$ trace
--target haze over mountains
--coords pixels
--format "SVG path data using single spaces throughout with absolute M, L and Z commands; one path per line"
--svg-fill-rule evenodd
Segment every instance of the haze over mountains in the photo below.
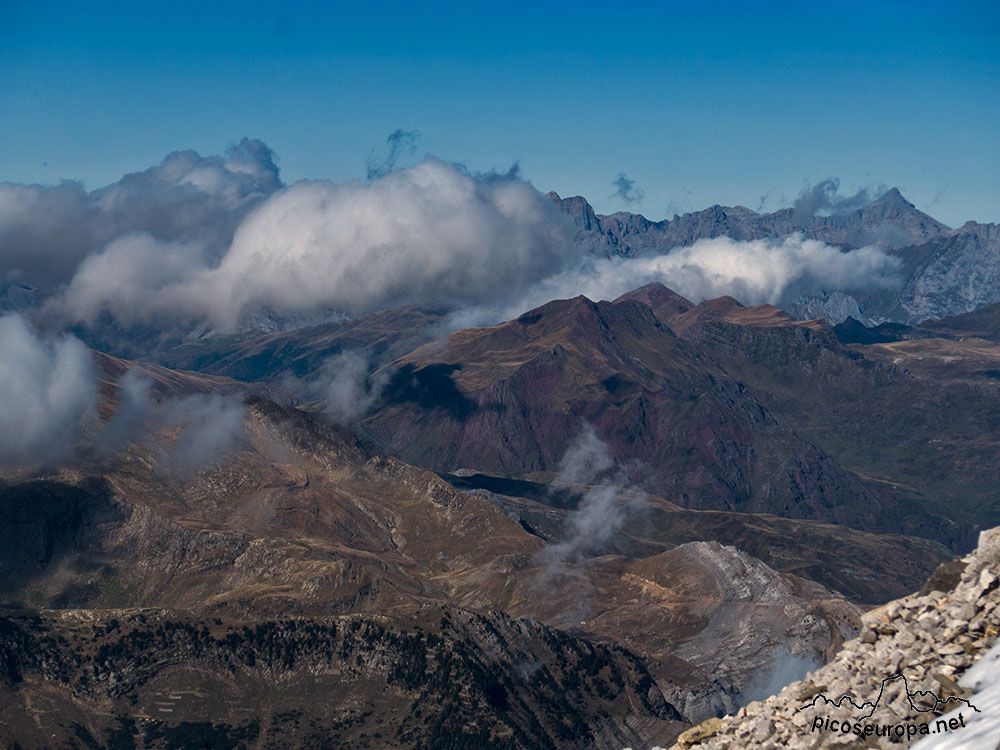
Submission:
M 223 158 L 183 152 L 105 189 L 3 185 L 0 191 L 0 258 L 4 264 L 0 428 L 0 558 L 4 566 L 0 643 L 0 737 L 23 745 L 313 747 L 322 741 L 362 747 L 613 747 L 666 744 L 694 722 L 728 711 L 827 658 L 858 631 L 862 610 L 914 591 L 942 561 L 971 548 L 980 529 L 1000 523 L 1000 324 L 1000 233 L 993 224 L 949 228 L 916 210 L 897 190 L 844 202 L 828 184 L 773 214 L 718 207 L 656 223 L 630 213 L 596 216 L 584 199 L 543 195 L 515 174 L 475 174 L 433 159 L 359 183 L 306 182 L 284 187 L 265 144 L 244 140 Z

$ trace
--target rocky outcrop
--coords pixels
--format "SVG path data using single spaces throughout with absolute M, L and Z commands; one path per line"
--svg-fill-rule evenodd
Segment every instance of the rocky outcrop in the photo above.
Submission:
M 516 621 L 501 613 L 478 614 L 429 606 L 404 617 L 358 616 L 241 621 L 193 618 L 189 613 L 159 609 L 25 613 L 0 611 L 0 742 L 4 747 L 291 748 L 343 747 L 388 748 L 486 747 L 511 750 L 523 748 L 618 748 L 630 743 L 648 744 L 664 733 L 674 736 L 686 726 L 677 710 L 663 699 L 642 660 L 617 646 L 598 644 L 528 621 Z
M 871 312 L 885 318 L 909 323 L 970 312 L 990 303 L 997 302 L 1000 291 L 1000 226 L 993 224 L 977 224 L 969 222 L 954 233 L 935 240 L 924 246 L 900 252 L 914 272 L 891 306 L 882 313 L 876 305 Z M 906 255 L 916 256 L 911 261 Z
M 707 238 L 727 237 L 737 240 L 777 239 L 795 233 L 847 249 L 876 245 L 901 258 L 901 285 L 891 289 L 833 291 L 782 300 L 782 305 L 802 318 L 822 317 L 836 324 L 851 316 L 868 324 L 890 321 L 910 323 L 968 312 L 1000 300 L 1000 225 L 969 222 L 954 230 L 923 213 L 894 188 L 861 209 L 822 217 L 787 208 L 770 213 L 758 213 L 744 207 L 716 206 L 657 222 L 626 212 L 598 216 L 582 197 L 562 199 L 553 192 L 548 195 L 573 220 L 577 229 L 575 241 L 580 248 L 597 255 L 634 257 L 662 254 Z
M 884 247 L 899 248 L 922 244 L 951 232 L 949 228 L 918 210 L 894 188 L 871 203 L 854 211 L 827 216 L 818 216 L 787 208 L 770 213 L 759 213 L 741 206 L 731 207 L 715 205 L 703 210 L 656 222 L 637 214 L 621 212 L 605 216 L 596 214 L 586 200 L 579 196 L 563 199 L 553 192 L 548 195 L 562 211 L 572 218 L 577 228 L 576 241 L 578 245 L 598 254 L 629 257 L 664 253 L 678 246 L 689 245 L 701 239 L 723 236 L 738 240 L 747 240 L 782 237 L 794 232 L 838 246 L 857 247 L 877 243 Z
M 871 611 L 864 616 L 861 636 L 849 642 L 824 666 L 765 700 L 747 705 L 734 715 L 706 722 L 679 736 L 675 750 L 695 747 L 714 750 L 745 748 L 809 748 L 838 747 L 864 742 L 865 747 L 889 748 L 909 745 L 926 736 L 945 734 L 957 740 L 979 722 L 989 718 L 975 703 L 975 696 L 958 683 L 963 673 L 989 650 L 1000 632 L 1000 528 L 982 532 L 977 550 L 934 577 L 922 591 Z

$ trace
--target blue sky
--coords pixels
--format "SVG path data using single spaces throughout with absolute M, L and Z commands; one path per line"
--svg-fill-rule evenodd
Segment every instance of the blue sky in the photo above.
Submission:
M 275 150 L 286 183 L 303 178 L 363 179 L 367 157 L 396 128 L 419 132 L 418 150 L 480 170 L 505 169 L 519 160 L 523 175 L 543 191 L 585 195 L 602 212 L 630 209 L 656 219 L 718 203 L 770 209 L 789 204 L 804 186 L 835 175 L 848 193 L 860 187 L 897 186 L 919 207 L 952 225 L 968 219 L 1000 221 L 1000 9 L 986 1 L 961 3 L 841 3 L 820 8 L 811 3 L 703 4 L 658 3 L 618 9 L 610 4 L 467 3 L 351 5 L 253 3 L 0 3 L 0 181 L 51 184 L 70 177 L 94 188 L 157 163 L 169 152 L 190 147 L 204 154 L 218 153 L 244 136 L 262 139 Z M 642 201 L 629 204 L 614 196 L 613 180 L 623 172 L 645 193 Z

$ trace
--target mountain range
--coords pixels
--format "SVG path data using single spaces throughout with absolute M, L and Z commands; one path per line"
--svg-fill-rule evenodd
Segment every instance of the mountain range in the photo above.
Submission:
M 659 254 L 709 238 L 728 237 L 737 240 L 777 239 L 795 233 L 848 250 L 875 244 L 902 262 L 898 287 L 885 290 L 855 290 L 781 300 L 780 304 L 801 318 L 823 317 L 836 324 L 850 315 L 870 325 L 885 322 L 916 323 L 926 319 L 971 312 L 986 304 L 1000 302 L 1000 225 L 969 221 L 954 230 L 922 212 L 894 188 L 865 206 L 827 216 L 788 207 L 771 213 L 759 213 L 741 206 L 729 207 L 715 205 L 707 209 L 656 222 L 626 211 L 598 216 L 583 197 L 562 198 L 551 192 L 548 197 L 573 220 L 576 228 L 575 242 L 586 251 L 605 256 L 640 257 Z
M 153 325 L 131 338 L 106 320 L 81 333 L 96 380 L 96 404 L 73 451 L 56 459 L 4 467 L 0 495 L 0 737 L 8 747 L 611 747 L 667 745 L 699 721 L 731 712 L 823 663 L 859 633 L 865 611 L 912 592 L 999 521 L 1000 305 L 990 281 L 999 248 L 995 224 L 945 228 L 892 191 L 856 211 L 822 217 L 788 209 L 770 214 L 718 207 L 655 224 L 633 214 L 596 215 L 583 198 L 549 198 L 575 220 L 580 251 L 628 261 L 707 238 L 769 239 L 797 232 L 847 250 L 874 243 L 899 259 L 903 282 L 896 288 L 748 306 L 727 295 L 694 302 L 656 281 L 608 301 L 579 296 L 548 301 L 497 325 L 452 329 L 449 306 L 407 305 L 281 330 L 161 336 Z M 804 315 L 836 306 L 855 315 Z

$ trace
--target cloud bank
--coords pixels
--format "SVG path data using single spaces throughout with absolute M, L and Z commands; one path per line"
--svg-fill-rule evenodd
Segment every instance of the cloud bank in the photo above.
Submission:
M 867 247 L 848 252 L 796 234 L 779 240 L 738 241 L 725 237 L 700 240 L 690 246 L 678 248 L 659 256 L 597 262 L 592 269 L 555 278 L 545 283 L 566 288 L 575 287 L 585 294 L 589 290 L 599 298 L 612 298 L 651 281 L 661 281 L 681 295 L 697 301 L 728 294 L 747 304 L 775 303 L 788 296 L 826 288 L 886 287 L 896 284 L 900 261 L 877 248 Z
M 738 241 L 725 237 L 700 240 L 690 246 L 677 248 L 661 255 L 632 258 L 587 258 L 561 272 L 540 280 L 524 294 L 503 307 L 475 306 L 457 311 L 449 320 L 449 327 L 491 324 L 517 315 L 554 299 L 573 297 L 582 294 L 593 300 L 612 299 L 650 282 L 658 281 L 694 302 L 730 294 L 746 305 L 782 303 L 824 290 L 895 287 L 899 282 L 900 259 L 872 246 L 846 252 L 819 241 L 794 234 L 779 240 Z
M 175 152 L 166 157 L 162 163 L 143 172 L 127 175 L 115 184 L 88 193 L 79 182 L 66 182 L 52 187 L 0 183 L 0 282 L 23 282 L 48 288 L 71 280 L 82 261 L 106 243 L 140 232 L 161 241 L 197 242 L 208 257 L 217 257 L 227 248 L 236 227 L 251 207 L 281 186 L 271 150 L 260 141 L 244 139 L 221 157 L 203 157 L 192 151 Z
M 459 166 L 429 157 L 411 168 L 396 168 L 400 158 L 412 152 L 417 134 L 399 130 L 388 137 L 385 154 L 372 159 L 371 182 L 304 181 L 283 187 L 271 151 L 262 142 L 245 139 L 221 157 L 203 157 L 191 151 L 172 153 L 159 165 L 89 194 L 76 182 L 52 187 L 0 185 L 0 309 L 30 305 L 42 298 L 41 313 L 48 326 L 150 326 L 177 336 L 195 330 L 248 331 L 256 319 L 315 322 L 335 313 L 361 314 L 391 305 L 418 304 L 452 307 L 451 326 L 497 323 L 552 299 L 582 295 L 607 300 L 649 282 L 658 280 L 695 301 L 728 293 L 746 304 L 777 303 L 824 291 L 892 286 L 899 261 L 870 246 L 849 253 L 796 235 L 775 241 L 704 240 L 657 256 L 603 259 L 574 247 L 570 220 L 513 169 L 507 173 L 473 174 Z M 840 197 L 836 180 L 828 180 L 802 193 L 795 210 L 812 214 L 846 210 L 871 198 L 867 191 Z M 639 188 L 622 173 L 615 185 L 622 200 L 638 199 Z
M 363 312 L 387 306 L 412 303 L 465 305 L 515 296 L 564 267 L 571 256 L 566 220 L 533 186 L 513 176 L 472 176 L 453 165 L 430 158 L 414 167 L 391 173 L 369 184 L 304 181 L 279 191 L 253 210 L 239 226 L 226 252 L 215 265 L 202 242 L 181 237 L 167 242 L 144 231 L 121 237 L 84 261 L 67 289 L 49 308 L 67 319 L 91 324 L 104 311 L 123 322 L 146 322 L 173 318 L 206 319 L 221 330 L 233 330 L 243 318 L 261 309 L 285 315 L 326 308 Z
M 23 318 L 14 313 L 0 318 L 0 465 L 33 466 L 57 461 L 69 455 L 80 436 L 84 421 L 94 413 L 97 394 L 97 380 L 91 353 L 78 339 L 68 336 L 51 339 L 40 337 Z

